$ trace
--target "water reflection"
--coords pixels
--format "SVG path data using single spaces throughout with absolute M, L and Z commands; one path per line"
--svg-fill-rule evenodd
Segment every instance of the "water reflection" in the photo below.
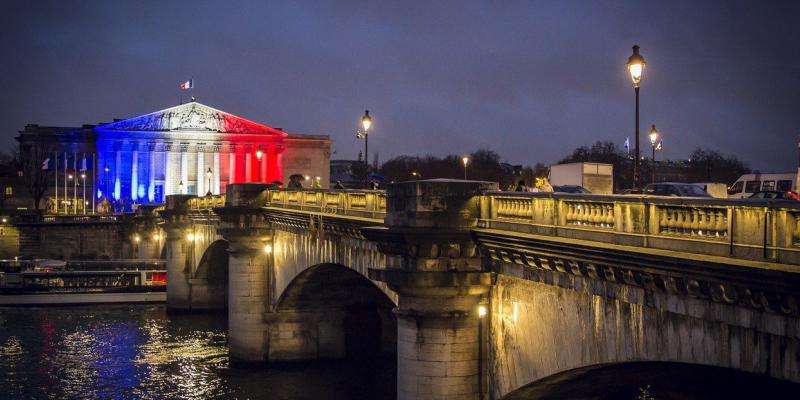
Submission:
M 278 369 L 244 370 L 228 368 L 224 319 L 214 316 L 167 316 L 162 306 L 137 305 L 133 306 L 110 306 L 31 308 L 0 308 L 0 387 L 4 390 L 3 398 L 27 398 L 58 399 L 62 398 L 145 399 L 313 399 L 393 398 L 395 377 L 393 358 L 356 364 L 342 363 L 317 364 Z

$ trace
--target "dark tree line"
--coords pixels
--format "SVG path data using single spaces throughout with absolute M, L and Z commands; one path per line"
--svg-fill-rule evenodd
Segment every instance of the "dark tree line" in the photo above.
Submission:
M 743 174 L 750 172 L 746 164 L 734 156 L 726 156 L 715 150 L 704 148 L 698 148 L 690 154 L 689 160 L 658 160 L 656 167 L 656 181 L 705 182 L 718 182 L 730 184 Z M 452 154 L 442 157 L 430 155 L 420 156 L 399 156 L 391 159 L 380 166 L 378 172 L 385 176 L 387 182 L 438 178 L 463 179 L 464 175 L 462 156 Z M 471 153 L 467 171 L 467 179 L 499 182 L 502 189 L 509 188 L 521 181 L 532 187 L 537 177 L 547 177 L 549 173 L 549 166 L 538 162 L 532 166 L 514 166 L 501 162 L 500 156 L 492 150 L 483 149 Z M 614 165 L 614 190 L 621 190 L 632 187 L 633 175 L 633 160 L 628 153 L 611 141 L 598 141 L 591 145 L 578 147 L 569 155 L 560 160 L 559 163 L 584 162 L 598 162 Z M 642 183 L 651 183 L 653 166 L 649 156 L 640 163 Z M 366 169 L 362 163 L 357 174 L 366 177 Z
M 464 179 L 464 165 L 462 161 L 462 156 L 453 154 L 441 157 L 431 155 L 419 156 L 399 156 L 391 159 L 382 164 L 379 171 L 385 177 L 388 182 L 395 182 L 419 179 L 434 179 L 438 178 L 455 179 Z M 534 169 L 530 167 L 516 166 L 501 162 L 500 155 L 491 150 L 481 149 L 468 155 L 469 159 L 467 166 L 467 179 L 495 182 L 500 183 L 501 187 L 505 188 L 520 180 L 531 181 L 534 174 Z

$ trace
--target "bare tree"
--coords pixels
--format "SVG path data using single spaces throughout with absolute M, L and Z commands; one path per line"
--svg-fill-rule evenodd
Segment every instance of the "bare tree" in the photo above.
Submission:
M 17 158 L 20 172 L 22 171 L 24 183 L 33 201 L 35 210 L 39 211 L 41 207 L 41 201 L 49 188 L 54 171 L 54 159 L 55 143 L 40 141 L 33 141 L 21 144 L 19 150 L 19 154 Z

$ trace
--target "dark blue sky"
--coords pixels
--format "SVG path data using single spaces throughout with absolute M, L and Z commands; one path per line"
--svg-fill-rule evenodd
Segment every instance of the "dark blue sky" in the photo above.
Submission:
M 554 162 L 576 147 L 601 139 L 621 143 L 633 132 L 633 92 L 624 67 L 632 45 L 638 42 L 648 63 L 641 98 L 642 132 L 653 122 L 664 135 L 665 156 L 673 158 L 685 157 L 696 146 L 712 147 L 738 156 L 761 170 L 792 170 L 798 157 L 795 142 L 800 129 L 800 2 L 745 1 L 631 2 L 558 1 L 325 2 L 27 1 L 0 2 L 0 44 L 4 60 L 0 64 L 0 143 L 6 146 L 26 123 L 67 124 L 93 123 L 155 111 L 179 103 L 178 82 L 194 76 L 198 101 L 291 132 L 332 135 L 336 158 L 353 158 L 364 145 L 353 134 L 364 108 L 369 108 L 375 119 L 369 152 L 379 151 L 382 161 L 397 154 L 460 153 L 487 146 L 514 163 Z

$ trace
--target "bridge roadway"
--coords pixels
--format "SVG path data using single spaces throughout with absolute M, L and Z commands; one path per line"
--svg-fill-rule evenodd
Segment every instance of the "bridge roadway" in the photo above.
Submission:
M 510 193 L 496 191 L 496 184 L 472 181 L 430 180 L 392 184 L 387 191 L 275 191 L 258 184 L 231 185 L 226 197 L 169 196 L 162 215 L 168 268 L 168 306 L 173 310 L 193 311 L 227 307 L 231 361 L 242 364 L 287 362 L 346 357 L 379 351 L 396 354 L 398 399 L 521 399 L 543 394 L 555 381 L 562 385 L 587 370 L 613 371 L 616 380 L 636 380 L 637 373 L 668 372 L 691 366 L 697 374 L 721 370 L 784 384 L 800 383 L 800 329 L 798 301 L 800 294 L 800 208 L 795 203 L 770 201 L 756 202 L 621 196 Z

